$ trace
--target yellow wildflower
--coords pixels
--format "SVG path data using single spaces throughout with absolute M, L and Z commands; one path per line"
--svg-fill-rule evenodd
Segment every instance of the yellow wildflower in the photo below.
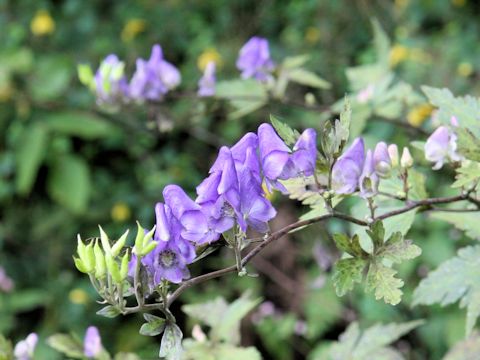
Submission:
M 32 33 L 36 36 L 42 36 L 50 34 L 54 32 L 55 28 L 55 22 L 53 18 L 52 18 L 47 10 L 38 10 L 35 15 L 31 21 L 30 26 Z
M 468 62 L 463 62 L 458 65 L 457 70 L 458 75 L 464 77 L 468 77 L 472 74 L 474 70 L 472 64 Z
M 312 27 L 307 28 L 304 37 L 306 42 L 310 44 L 316 44 L 320 39 L 321 34 L 318 28 L 312 26 Z
M 391 67 L 395 67 L 407 59 L 409 54 L 409 49 L 406 47 L 402 45 L 396 44 L 398 45 L 393 46 L 391 50 L 390 49 L 389 59 L 390 65 Z
M 418 127 L 422 125 L 430 116 L 431 115 L 434 108 L 433 106 L 427 103 L 424 103 L 419 105 L 415 107 L 408 113 L 407 118 L 408 123 L 412 125 L 413 126 Z
M 123 222 L 129 219 L 131 215 L 131 210 L 127 204 L 123 202 L 119 202 L 115 203 L 111 210 L 111 217 L 113 221 L 118 222 Z
M 465 6 L 467 1 L 465 0 L 451 0 L 451 2 L 454 6 L 458 7 L 462 7 Z
M 214 48 L 206 48 L 200 55 L 197 60 L 197 64 L 198 68 L 202 71 L 204 71 L 206 67 L 209 62 L 214 62 L 218 68 L 219 67 L 223 64 L 222 58 L 219 52 Z
M 84 290 L 77 288 L 72 290 L 69 293 L 69 299 L 72 303 L 77 304 L 84 304 L 88 303 L 89 299 L 89 296 Z
M 125 25 L 121 33 L 121 38 L 123 42 L 129 42 L 133 40 L 136 36 L 145 30 L 147 24 L 145 20 L 137 18 L 135 18 L 128 20 L 128 21 Z
M 400 11 L 404 9 L 408 6 L 409 2 L 409 0 L 395 0 L 394 5 L 396 9 L 396 10 Z

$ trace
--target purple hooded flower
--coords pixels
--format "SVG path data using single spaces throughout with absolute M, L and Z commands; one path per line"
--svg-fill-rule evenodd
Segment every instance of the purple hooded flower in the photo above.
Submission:
M 179 220 L 175 217 L 175 213 L 184 215 L 188 213 L 191 204 L 187 204 L 187 206 L 175 211 L 167 204 L 157 203 L 155 207 L 156 221 L 156 227 L 153 240 L 159 242 L 155 249 L 142 258 L 142 263 L 145 268 L 148 285 L 150 293 L 154 291 L 155 287 L 163 280 L 167 280 L 174 283 L 179 283 L 184 279 L 189 278 L 189 272 L 187 267 L 194 259 L 196 255 L 194 246 L 186 239 L 182 235 L 186 230 Z M 137 256 L 133 255 L 129 265 L 129 276 L 133 278 L 137 260 Z M 169 204 L 174 206 L 178 206 L 181 200 L 176 199 Z M 194 203 L 196 211 L 198 205 Z M 174 195 L 170 193 L 167 198 Z M 202 221 L 206 221 L 204 217 Z
M 215 95 L 215 85 L 216 81 L 215 74 L 215 62 L 209 62 L 205 68 L 204 74 L 198 83 L 198 96 L 203 97 L 210 97 Z
M 362 138 L 356 138 L 350 147 L 338 159 L 332 169 L 332 187 L 335 192 L 339 194 L 350 194 L 356 191 L 358 184 L 364 168 L 365 154 L 364 142 Z
M 365 198 L 371 197 L 377 193 L 379 180 L 378 176 L 375 170 L 375 164 L 372 151 L 368 149 L 364 164 L 364 165 L 359 181 L 360 195 Z
M 380 142 L 376 145 L 373 156 L 374 166 L 376 172 L 381 178 L 385 178 L 389 177 L 392 166 L 390 156 L 388 150 L 387 144 L 384 142 Z
M 97 327 L 93 326 L 89 326 L 86 331 L 84 341 L 84 355 L 89 358 L 93 358 L 97 356 L 101 353 L 102 349 L 101 338 Z
M 459 161 L 463 158 L 456 152 L 457 148 L 456 142 L 457 138 L 453 132 L 445 126 L 438 127 L 427 140 L 425 146 L 425 156 L 428 161 L 435 162 L 433 169 L 436 170 L 440 169 L 446 161 Z
M 111 54 L 106 57 L 101 63 L 95 75 L 94 80 L 95 91 L 97 98 L 97 102 L 99 106 L 116 106 L 128 96 L 128 86 L 126 78 L 124 75 L 124 63 L 118 59 L 117 55 Z
M 38 341 L 38 335 L 35 333 L 31 333 L 23 340 L 17 343 L 14 349 L 14 355 L 16 360 L 29 360 L 33 359 L 33 354 Z
M 300 175 L 306 176 L 310 176 L 314 174 L 317 153 L 316 144 L 316 132 L 312 129 L 306 129 L 301 135 L 292 149 L 289 148 L 277 134 L 271 125 L 265 123 L 259 126 L 258 132 L 260 155 L 262 165 L 263 173 L 267 181 L 267 185 L 272 186 L 284 192 L 287 190 L 277 180 L 285 180 L 296 177 Z
M 274 64 L 270 57 L 268 40 L 260 37 L 254 36 L 248 42 L 244 44 L 240 51 L 236 64 L 237 68 L 241 71 L 242 78 L 254 78 L 260 81 L 266 81 L 271 78 L 271 73 L 274 69 Z
M 257 136 L 252 133 L 248 133 L 230 149 L 226 147 L 222 147 L 216 160 L 210 170 L 210 175 L 197 188 L 198 195 L 196 202 L 200 204 L 208 218 L 209 225 L 218 235 L 233 227 L 236 222 L 244 232 L 248 226 L 262 233 L 268 231 L 268 221 L 274 217 L 276 213 L 272 205 L 265 197 L 261 186 L 260 169 L 257 154 Z
M 147 62 L 143 59 L 137 59 L 136 70 L 129 84 L 129 96 L 133 99 L 138 101 L 151 100 L 161 100 L 168 91 L 179 85 L 181 78 L 179 71 L 175 66 L 165 60 L 160 45 L 154 45 L 152 49 L 152 53 L 150 58 Z

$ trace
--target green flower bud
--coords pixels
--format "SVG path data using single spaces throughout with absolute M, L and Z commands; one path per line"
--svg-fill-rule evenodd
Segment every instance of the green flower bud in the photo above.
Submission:
M 85 248 L 85 259 L 82 259 L 86 269 L 89 273 L 94 272 L 95 268 L 95 258 L 93 246 L 93 242 L 92 240 Z
M 408 148 L 406 147 L 404 147 L 402 154 L 402 156 L 400 162 L 402 168 L 409 168 L 413 166 L 413 159 Z
M 106 267 L 105 258 L 102 250 L 98 242 L 99 241 L 96 241 L 94 246 L 95 264 L 95 277 L 98 279 L 105 277 L 106 273 Z
M 156 226 L 155 226 L 146 234 L 145 235 L 143 239 L 143 248 L 145 248 L 148 244 L 152 238 L 155 232 L 156 228 Z
M 107 269 L 111 276 L 113 281 L 118 284 L 122 282 L 122 281 L 118 264 L 111 255 L 107 253 L 106 255 L 105 253 L 105 258 Z
M 78 233 L 77 238 L 77 254 L 78 254 L 80 259 L 82 259 L 82 260 L 86 258 L 85 249 L 85 245 L 81 239 L 80 235 Z
M 117 241 L 112 247 L 111 250 L 112 256 L 115 257 L 119 254 L 121 250 L 124 247 L 129 231 L 128 229 Z
M 137 254 L 141 254 L 141 253 L 143 249 L 143 240 L 145 235 L 143 227 L 142 227 L 138 221 L 137 222 L 137 233 L 134 244 L 134 252 Z
M 146 246 L 140 254 L 140 256 L 144 256 L 153 251 L 158 244 L 158 242 L 154 241 L 152 241 Z
M 122 281 L 125 280 L 128 274 L 129 257 L 129 253 L 128 250 L 127 250 L 122 259 L 120 267 L 120 277 Z
M 106 254 L 111 254 L 111 248 L 108 236 L 104 231 L 100 225 L 99 224 L 100 236 L 100 237 L 103 249 L 104 250 Z
M 88 272 L 85 265 L 81 259 L 79 258 L 75 258 L 74 256 L 74 262 L 77 269 L 81 272 L 87 274 Z

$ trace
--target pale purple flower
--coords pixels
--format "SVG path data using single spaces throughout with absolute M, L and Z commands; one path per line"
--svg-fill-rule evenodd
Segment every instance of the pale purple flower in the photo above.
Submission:
M 457 142 L 456 144 L 457 137 L 447 126 L 439 126 L 427 140 L 425 146 L 425 156 L 428 161 L 435 162 L 433 169 L 437 170 L 441 168 L 446 161 L 459 161 L 463 158 L 457 153 Z
M 351 145 L 338 159 L 334 165 L 332 171 L 332 187 L 335 192 L 339 194 L 350 194 L 356 191 L 358 186 L 360 177 L 363 171 L 365 159 L 365 150 L 363 138 L 356 138 Z
M 237 68 L 241 71 L 242 78 L 254 78 L 260 81 L 268 81 L 271 77 L 271 73 L 275 67 L 273 62 L 270 57 L 268 40 L 261 37 L 253 36 L 248 42 L 244 44 L 239 53 L 239 56 L 236 63 Z
M 89 358 L 93 358 L 99 355 L 102 350 L 102 346 L 101 339 L 98 328 L 94 326 L 89 326 L 86 331 L 84 339 L 84 355 Z
M 12 291 L 14 287 L 14 284 L 12 280 L 6 273 L 3 267 L 0 266 L 0 291 L 6 292 L 7 293 Z
M 160 45 L 153 45 L 152 52 L 150 59 L 147 61 L 143 59 L 137 59 L 136 70 L 129 84 L 129 96 L 133 99 L 138 101 L 151 100 L 161 100 L 168 91 L 178 86 L 181 80 L 181 75 L 177 68 L 163 58 L 163 54 Z
M 124 63 L 118 59 L 118 58 L 114 53 L 106 57 L 101 63 L 94 77 L 95 93 L 97 97 L 97 103 L 101 106 L 110 106 L 117 107 L 128 95 L 128 86 L 126 78 L 124 75 Z
M 33 359 L 33 354 L 38 341 L 38 335 L 35 333 L 31 333 L 23 340 L 17 343 L 14 349 L 14 355 L 16 359 L 17 360 L 29 360 Z
M 456 116 L 451 116 L 450 122 L 453 127 L 458 127 L 459 125 L 459 124 L 458 120 Z
M 278 180 L 285 180 L 300 176 L 309 176 L 313 175 L 315 168 L 317 152 L 316 145 L 316 132 L 312 129 L 306 129 L 301 135 L 291 150 L 277 134 L 274 129 L 270 124 L 265 123 L 259 126 L 258 132 L 260 156 L 263 172 L 268 186 L 272 186 L 286 193 L 286 190 Z
M 210 62 L 206 65 L 203 76 L 201 78 L 198 83 L 198 96 L 203 97 L 210 97 L 215 95 L 215 85 L 216 81 L 215 72 L 215 62 Z
M 389 177 L 392 165 L 386 142 L 379 142 L 376 146 L 374 151 L 373 158 L 375 170 L 378 175 L 382 178 L 386 178 Z
M 371 197 L 377 193 L 378 189 L 379 178 L 375 170 L 375 165 L 372 152 L 371 150 L 368 150 L 364 163 L 363 169 L 359 179 L 360 197 L 367 198 Z

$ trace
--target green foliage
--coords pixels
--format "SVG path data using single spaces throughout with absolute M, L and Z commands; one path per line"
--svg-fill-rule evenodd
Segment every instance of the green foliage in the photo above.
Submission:
M 466 339 L 461 341 L 454 346 L 445 356 L 442 360 L 475 360 L 478 358 L 478 354 L 480 354 L 480 336 L 478 332 L 474 332 Z
M 160 334 L 164 331 L 165 327 L 165 319 L 152 315 L 148 313 L 143 314 L 143 316 L 147 322 L 142 325 L 139 332 L 143 335 L 148 336 L 156 336 Z
M 83 348 L 83 344 L 77 339 L 69 335 L 63 334 L 57 334 L 50 336 L 47 340 L 47 344 L 59 352 L 60 352 L 71 358 L 78 359 L 83 359 L 84 357 Z
M 377 324 L 361 332 L 358 323 L 353 322 L 340 337 L 338 342 L 333 343 L 330 347 L 328 354 L 325 358 L 340 360 L 360 360 L 377 359 L 392 360 L 403 359 L 401 353 L 388 345 L 422 324 L 424 322 L 419 320 L 398 324 L 393 323 L 386 325 Z
M 478 275 L 478 270 L 480 263 L 480 246 L 469 246 L 459 250 L 457 256 L 444 262 L 434 271 L 428 274 L 428 276 L 420 282 L 413 295 L 413 305 L 430 305 L 437 303 L 443 306 L 451 304 L 460 300 L 460 308 L 467 307 L 466 335 L 470 335 L 477 319 L 480 314 L 480 283 Z
M 475 161 L 463 161 L 460 167 L 456 169 L 456 181 L 451 186 L 455 188 L 466 187 L 467 189 L 474 188 L 477 184 L 480 179 L 480 163 Z
M 9 360 L 13 359 L 13 350 L 11 342 L 1 335 L 0 336 L 0 360 Z
M 391 263 L 398 263 L 418 257 L 421 253 L 421 249 L 409 240 L 405 240 L 403 236 L 399 231 L 392 234 L 385 240 L 385 229 L 381 221 L 377 221 L 366 231 L 371 240 L 373 245 L 373 249 L 371 253 L 366 252 L 361 246 L 357 234 L 350 240 L 346 235 L 340 234 L 335 234 L 334 239 L 337 246 L 341 251 L 348 253 L 351 257 L 345 258 L 338 261 L 335 265 L 333 279 L 336 290 L 338 296 L 343 296 L 354 288 L 355 283 L 361 283 L 363 279 L 363 275 L 366 273 L 365 292 L 373 292 L 377 300 L 382 299 L 387 303 L 394 305 L 399 304 L 403 292 L 399 289 L 405 284 L 402 280 L 395 277 L 397 271 L 391 268 Z
M 270 121 L 278 134 L 287 145 L 292 146 L 294 145 L 300 135 L 300 133 L 296 130 L 291 128 L 290 126 L 283 122 L 273 115 L 270 115 Z
M 459 127 L 454 130 L 457 135 L 457 146 L 458 152 L 466 158 L 470 160 L 476 161 L 480 161 L 480 140 L 467 128 Z
M 160 347 L 159 356 L 161 359 L 172 360 L 180 360 L 182 352 L 182 342 L 183 334 L 181 330 L 176 323 L 166 323 L 162 338 Z
M 118 316 L 119 314 L 120 316 L 120 310 L 116 307 L 109 305 L 108 305 L 99 310 L 96 314 L 102 316 L 109 318 L 113 318 Z
M 457 228 L 465 232 L 467 236 L 468 236 L 474 239 L 480 239 L 480 229 L 478 225 L 478 214 L 474 213 L 463 213 L 437 212 L 429 215 L 430 218 L 444 221 L 449 223 L 453 225 Z
M 263 86 L 258 82 L 252 79 L 245 80 L 235 80 L 221 81 L 216 84 L 216 96 L 228 100 L 231 105 L 235 110 L 228 115 L 232 119 L 238 119 L 254 111 L 259 109 L 265 105 L 267 101 L 267 92 L 264 86 Z

